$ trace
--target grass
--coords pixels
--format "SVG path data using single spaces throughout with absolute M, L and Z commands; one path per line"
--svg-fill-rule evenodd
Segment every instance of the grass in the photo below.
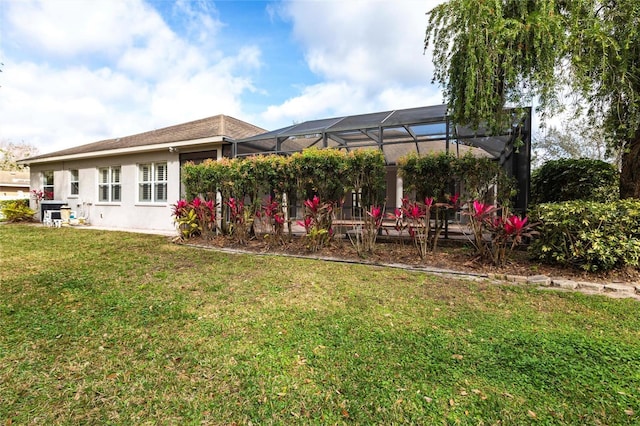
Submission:
M 1 225 L 0 240 L 0 424 L 578 424 L 640 424 L 640 304 L 636 301 L 465 281 L 397 270 L 266 256 L 233 255 L 173 245 L 165 237 L 73 229 L 54 229 L 23 225 Z

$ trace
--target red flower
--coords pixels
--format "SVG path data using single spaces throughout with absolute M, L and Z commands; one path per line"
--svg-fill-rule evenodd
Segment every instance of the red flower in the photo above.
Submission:
M 297 221 L 298 225 L 303 226 L 304 226 L 305 229 L 307 233 L 308 233 L 310 229 L 313 224 L 313 218 L 310 216 L 308 216 L 304 218 L 304 221 Z
M 504 224 L 507 235 L 519 235 L 528 222 L 528 217 L 521 218 L 515 215 L 513 215 L 507 219 Z
M 315 212 L 317 211 L 320 204 L 320 200 L 318 196 L 316 196 L 318 195 L 314 196 L 312 200 L 305 200 L 304 204 L 310 211 Z
M 198 197 L 197 197 L 193 199 L 192 204 L 195 209 L 199 208 L 202 203 L 202 200 Z
M 458 202 L 460 195 L 461 194 L 455 194 L 449 198 L 450 203 L 454 206 L 456 206 Z
M 472 215 L 476 218 L 481 218 L 486 215 L 492 211 L 493 207 L 491 204 L 486 204 L 482 203 L 477 200 L 476 199 L 473 203 L 474 215 Z
M 177 217 L 181 217 L 185 208 L 188 206 L 188 202 L 184 199 L 180 199 L 173 207 L 173 215 Z
M 430 209 L 433 204 L 434 200 L 434 198 L 432 197 L 428 197 L 426 198 L 425 199 L 425 204 L 428 209 Z
M 382 222 L 383 216 L 383 212 L 381 207 L 377 206 L 372 206 L 370 210 L 371 211 L 367 211 L 367 214 L 374 219 L 376 226 L 380 226 Z

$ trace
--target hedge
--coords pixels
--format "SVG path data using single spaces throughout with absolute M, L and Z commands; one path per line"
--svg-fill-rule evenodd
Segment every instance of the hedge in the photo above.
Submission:
M 602 160 L 584 159 L 559 159 L 546 162 L 543 166 L 532 173 L 531 182 L 531 199 L 533 203 L 545 203 L 569 201 L 574 200 L 593 201 L 600 202 L 613 201 L 619 198 L 619 174 L 613 165 Z
M 16 200 L 4 200 L 0 201 L 0 218 L 9 222 L 29 222 L 34 221 L 35 212 L 29 207 L 29 199 L 18 199 Z
M 589 271 L 599 271 L 627 267 L 639 268 L 640 262 L 640 200 L 629 199 L 608 203 L 577 201 L 539 205 L 532 213 L 534 220 L 539 221 L 537 229 L 539 234 L 529 247 L 532 257 L 543 262 L 574 266 Z

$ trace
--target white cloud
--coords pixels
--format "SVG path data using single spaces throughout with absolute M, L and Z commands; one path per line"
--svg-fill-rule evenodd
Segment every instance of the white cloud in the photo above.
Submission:
M 407 0 L 385 1 L 352 0 L 348 2 L 324 1 L 287 1 L 280 10 L 281 15 L 293 23 L 294 35 L 303 47 L 308 65 L 312 71 L 322 77 L 325 82 L 304 89 L 300 95 L 288 100 L 282 104 L 269 107 L 262 117 L 268 122 L 287 125 L 291 122 L 323 117 L 329 115 L 356 114 L 380 110 L 404 108 L 442 103 L 442 98 L 438 87 L 431 85 L 433 67 L 430 56 L 423 54 L 425 32 L 427 21 L 426 12 L 443 0 L 429 1 Z
M 27 0 L 10 2 L 5 7 L 11 40 L 23 47 L 33 49 L 44 54 L 71 57 L 75 55 L 90 53 L 114 54 L 138 38 L 150 33 L 166 31 L 166 27 L 157 13 L 140 0 L 93 0 L 89 2 L 78 0 L 60 1 Z
M 254 90 L 249 74 L 262 65 L 261 51 L 255 46 L 244 46 L 228 57 L 217 51 L 215 37 L 222 25 L 208 3 L 178 0 L 173 6 L 173 19 L 180 22 L 179 33 L 173 30 L 157 11 L 140 0 L 39 0 L 10 2 L 3 6 L 2 30 L 7 52 L 3 52 L 2 95 L 0 99 L 0 138 L 34 144 L 44 153 L 98 140 L 131 134 L 221 113 L 242 116 L 241 94 Z
M 385 77 L 402 80 L 407 84 L 423 81 L 430 65 L 429 59 L 422 54 L 428 2 L 411 0 L 383 1 L 373 1 L 354 0 L 338 4 L 334 2 L 289 2 L 287 11 L 294 23 L 294 34 L 306 48 L 307 61 L 313 71 L 330 79 L 341 79 L 371 86 L 379 85 Z

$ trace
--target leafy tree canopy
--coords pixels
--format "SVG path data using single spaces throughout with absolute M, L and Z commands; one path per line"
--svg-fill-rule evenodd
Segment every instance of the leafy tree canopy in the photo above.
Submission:
M 17 161 L 37 154 L 39 152 L 37 148 L 29 144 L 23 142 L 18 144 L 4 140 L 0 141 L 0 170 L 9 171 L 17 171 L 22 170 L 26 167 L 17 164 Z
M 593 121 L 603 123 L 609 143 L 622 149 L 621 196 L 640 198 L 640 2 L 633 0 L 600 1 L 592 0 L 451 0 L 430 10 L 424 48 L 434 47 L 434 81 L 442 86 L 454 121 L 475 126 L 487 123 L 492 127 L 501 126 L 503 106 L 526 106 L 537 97 L 544 118 L 558 110 L 562 90 L 568 87 L 587 101 L 586 112 Z

